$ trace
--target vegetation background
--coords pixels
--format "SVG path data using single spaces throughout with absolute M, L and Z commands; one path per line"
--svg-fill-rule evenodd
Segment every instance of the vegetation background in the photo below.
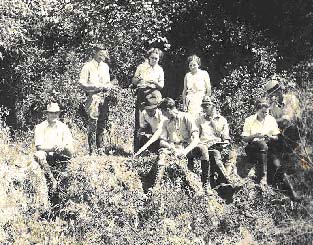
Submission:
M 313 70 L 313 16 L 312 1 L 272 0 L 259 1 L 253 0 L 222 1 L 178 0 L 89 0 L 1 0 L 0 5 L 0 36 L 1 172 L 1 216 L 0 242 L 6 244 L 162 244 L 286 244 L 309 244 L 312 240 L 312 163 L 311 159 L 313 100 L 312 82 Z M 301 100 L 302 114 L 302 147 L 290 163 L 290 171 L 298 189 L 305 198 L 305 203 L 295 204 L 270 189 L 262 194 L 257 187 L 248 181 L 242 191 L 234 196 L 234 203 L 226 204 L 223 200 L 193 199 L 180 188 L 181 182 L 170 183 L 161 192 L 144 195 L 140 182 L 151 166 L 155 156 L 136 159 L 121 156 L 97 157 L 86 157 L 86 135 L 82 108 L 85 98 L 77 83 L 81 67 L 91 56 L 90 43 L 100 43 L 106 45 L 110 53 L 110 66 L 112 77 L 118 79 L 120 88 L 117 101 L 112 101 L 110 120 L 111 130 L 106 141 L 125 152 L 131 152 L 134 94 L 128 87 L 136 66 L 143 61 L 145 52 L 150 46 L 159 47 L 165 51 L 165 56 L 161 64 L 165 71 L 165 87 L 162 94 L 179 99 L 182 89 L 184 76 L 187 70 L 186 59 L 190 54 L 197 53 L 202 59 L 202 67 L 210 73 L 214 94 L 220 100 L 222 112 L 230 123 L 234 142 L 239 143 L 243 119 L 253 111 L 255 100 L 263 95 L 264 83 L 276 73 L 279 80 L 295 90 Z M 43 120 L 43 110 L 50 99 L 57 100 L 64 110 L 62 119 L 71 126 L 77 144 L 78 154 L 70 166 L 71 188 L 67 195 L 68 201 L 64 207 L 64 217 L 51 221 L 39 219 L 39 215 L 43 208 L 37 185 L 39 172 L 34 171 L 31 157 L 33 152 L 32 131 L 35 124 Z M 239 156 L 238 164 L 247 165 Z

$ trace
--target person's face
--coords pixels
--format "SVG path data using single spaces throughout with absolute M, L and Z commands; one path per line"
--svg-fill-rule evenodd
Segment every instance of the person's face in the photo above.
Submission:
M 203 104 L 202 107 L 203 111 L 206 115 L 211 116 L 213 113 L 215 107 L 213 103 L 211 102 L 209 103 Z
M 97 51 L 94 57 L 94 59 L 98 62 L 105 62 L 107 55 L 107 51 L 105 50 L 100 50 L 98 51 Z
M 151 117 L 155 115 L 156 111 L 156 108 L 151 108 L 153 109 L 146 109 L 146 111 L 149 117 L 150 116 Z
M 199 66 L 199 64 L 195 61 L 193 60 L 189 62 L 189 68 L 192 73 L 196 72 L 198 70 Z
M 262 108 L 260 108 L 257 112 L 257 114 L 260 119 L 264 119 L 268 114 L 269 109 L 268 106 L 262 106 Z
M 269 95 L 270 102 L 273 103 L 280 103 L 282 94 L 281 91 L 282 90 L 278 90 Z
M 168 109 L 162 109 L 162 114 L 166 117 L 170 119 L 174 118 L 175 116 L 174 110 L 172 109 L 166 108 Z
M 159 60 L 159 55 L 156 53 L 151 53 L 149 57 L 149 63 L 152 67 L 153 66 L 155 65 L 158 64 Z
M 59 118 L 59 114 L 61 113 L 58 112 L 47 112 L 47 117 L 48 123 L 55 123 L 58 118 Z

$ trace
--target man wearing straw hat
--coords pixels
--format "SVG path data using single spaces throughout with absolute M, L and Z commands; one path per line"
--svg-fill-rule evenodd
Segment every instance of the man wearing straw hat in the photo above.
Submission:
M 102 147 L 104 130 L 107 126 L 107 122 L 109 113 L 109 98 L 102 92 L 109 92 L 113 87 L 113 82 L 110 81 L 109 67 L 107 63 L 106 63 L 109 57 L 108 52 L 103 46 L 99 45 L 93 45 L 94 50 L 94 54 L 93 59 L 87 62 L 83 67 L 81 71 L 80 76 L 79 83 L 81 88 L 86 92 L 87 96 L 87 100 L 85 108 L 86 112 L 88 116 L 88 138 L 89 150 L 90 154 L 98 151 Z
M 298 127 L 299 120 L 301 116 L 301 112 L 299 100 L 292 92 L 284 93 L 285 89 L 283 85 L 274 77 L 273 79 L 269 80 L 265 86 L 265 90 L 270 101 L 270 113 L 276 120 L 281 131 L 281 134 L 279 135 L 280 151 L 290 153 L 298 146 L 298 142 L 300 138 Z
M 68 160 L 72 157 L 73 153 L 73 142 L 72 135 L 67 125 L 59 120 L 60 110 L 58 103 L 51 103 L 47 105 L 46 113 L 47 119 L 35 127 L 35 141 L 36 151 L 34 156 L 36 161 L 37 161 L 44 172 L 50 187 L 50 192 L 49 194 L 51 199 L 57 199 L 55 192 L 58 188 L 60 192 L 60 190 L 65 181 L 62 175 L 66 170 Z

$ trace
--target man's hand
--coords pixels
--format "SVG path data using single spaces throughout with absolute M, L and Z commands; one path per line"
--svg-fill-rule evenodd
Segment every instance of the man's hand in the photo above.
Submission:
M 186 154 L 184 150 L 180 150 L 175 152 L 175 156 L 179 159 L 182 159 L 186 157 Z

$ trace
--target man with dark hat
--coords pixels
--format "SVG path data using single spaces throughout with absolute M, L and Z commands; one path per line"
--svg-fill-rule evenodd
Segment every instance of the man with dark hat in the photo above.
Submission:
M 158 105 L 157 101 L 152 101 L 150 102 L 144 102 L 142 105 L 143 110 L 140 114 L 139 121 L 139 125 L 140 127 L 138 131 L 138 136 L 140 143 L 140 147 L 142 147 L 152 136 L 157 130 L 161 130 L 162 125 L 165 118 L 162 114 L 161 110 L 158 109 Z M 148 148 L 149 150 L 153 152 L 157 152 L 159 148 L 159 140 L 157 140 L 151 144 Z
M 269 184 L 275 184 L 277 171 L 276 171 L 280 165 L 280 161 L 277 155 L 277 142 L 280 131 L 275 118 L 268 113 L 269 109 L 269 105 L 266 99 L 260 99 L 256 105 L 257 113 L 245 119 L 242 135 L 244 141 L 248 143 L 245 149 L 247 155 L 251 162 L 256 162 L 256 173 L 257 181 L 263 186 Z M 291 183 L 288 177 L 285 173 L 281 173 L 280 178 L 284 184 L 284 188 L 287 189 L 292 199 L 299 200 L 299 198 L 295 192 Z
M 230 157 L 231 148 L 229 132 L 229 127 L 227 121 L 225 117 L 221 116 L 216 107 L 216 101 L 208 96 L 205 96 L 202 101 L 202 111 L 196 121 L 196 123 L 199 128 L 200 137 L 200 141 L 199 145 L 207 147 L 210 157 L 210 165 L 213 166 L 216 171 L 220 173 L 219 178 L 222 182 L 231 182 L 230 177 L 233 168 L 234 163 Z M 210 176 L 210 168 L 206 169 L 204 172 L 202 168 L 202 173 L 207 172 L 208 176 Z M 207 179 L 207 185 L 210 186 L 210 181 Z M 214 163 L 211 159 L 214 159 Z
M 35 141 L 36 151 L 34 155 L 35 159 L 43 170 L 50 186 L 50 199 L 58 199 L 55 195 L 55 191 L 58 190 L 60 191 L 64 186 L 63 185 L 66 181 L 62 176 L 66 170 L 68 161 L 73 155 L 73 141 L 71 133 L 69 129 L 66 124 L 62 123 L 59 119 L 60 109 L 57 103 L 51 103 L 47 105 L 46 114 L 47 112 L 47 120 L 35 126 Z
M 109 68 L 108 64 L 106 63 L 109 57 L 108 52 L 105 48 L 99 45 L 94 45 L 94 54 L 93 59 L 85 63 L 81 71 L 80 76 L 79 83 L 82 89 L 86 92 L 87 96 L 87 100 L 85 108 L 86 112 L 88 116 L 88 141 L 90 154 L 96 151 L 102 147 L 103 139 L 103 135 L 104 131 L 107 126 L 107 122 L 109 113 L 109 102 L 108 95 L 104 94 L 112 90 L 114 83 L 110 81 L 110 77 Z

